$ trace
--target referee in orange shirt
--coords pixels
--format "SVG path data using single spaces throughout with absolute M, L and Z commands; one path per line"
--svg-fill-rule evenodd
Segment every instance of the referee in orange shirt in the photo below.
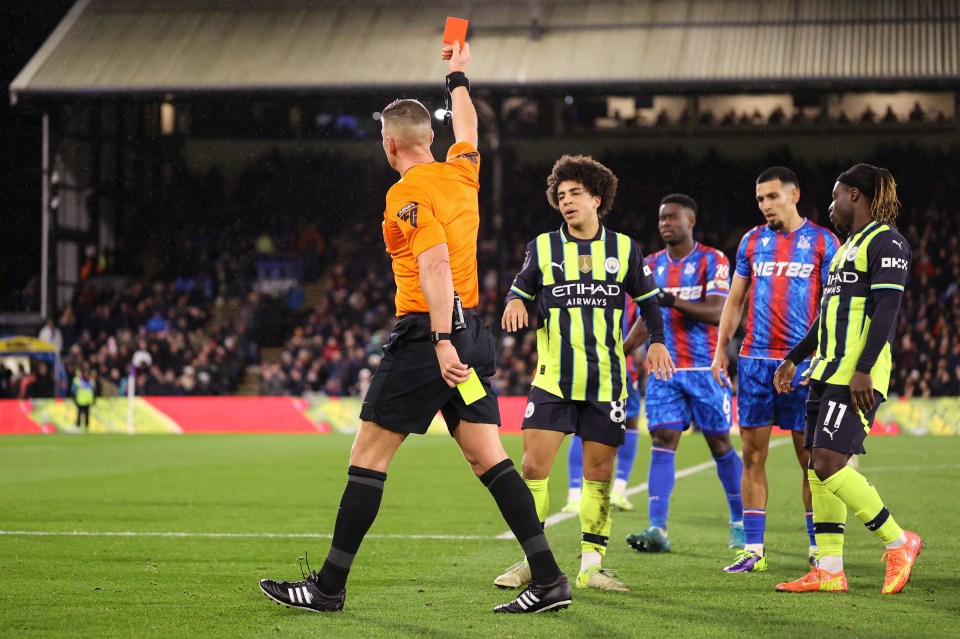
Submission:
M 495 372 L 495 345 L 489 329 L 475 309 L 479 301 L 476 252 L 479 223 L 478 191 L 479 181 L 478 123 L 465 73 L 470 59 L 469 45 L 444 46 L 442 57 L 450 62 L 446 88 L 450 94 L 455 144 L 448 150 L 445 162 L 436 162 L 430 149 L 433 138 L 430 113 L 418 100 L 396 100 L 382 111 L 383 148 L 389 164 L 402 178 L 388 191 L 382 227 L 396 282 L 397 322 L 361 408 L 361 424 L 351 452 L 347 484 L 341 500 L 330 549 L 320 570 L 295 583 L 261 579 L 261 591 L 280 604 L 322 612 L 340 611 L 344 605 L 346 581 L 354 558 L 379 509 L 390 461 L 409 433 L 425 434 L 438 409 L 476 476 L 488 488 L 527 557 L 532 571 L 530 586 L 513 601 L 496 607 L 494 612 L 529 613 L 566 608 L 571 602 L 570 583 L 557 565 L 541 527 L 532 496 L 498 439 L 499 405 L 487 379 Z M 481 399 L 467 404 L 456 387 L 469 378 L 473 367 L 485 392 Z M 455 291 L 462 302 L 462 321 L 455 325 Z

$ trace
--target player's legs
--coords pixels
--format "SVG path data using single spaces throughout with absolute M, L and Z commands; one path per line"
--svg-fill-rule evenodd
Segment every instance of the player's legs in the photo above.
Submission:
M 614 573 L 601 567 L 608 543 L 612 525 L 610 502 L 611 487 L 614 465 L 618 447 L 605 443 L 585 439 L 583 443 L 584 459 L 584 483 L 580 506 L 580 518 L 582 534 L 581 549 L 581 568 L 577 583 L 578 587 L 592 588 L 604 590 L 628 590 L 627 586 L 615 578 Z
M 815 475 L 830 493 L 845 504 L 867 528 L 877 536 L 886 546 L 887 571 L 882 594 L 899 593 L 910 578 L 915 560 L 922 547 L 922 541 L 915 533 L 903 530 L 896 522 L 885 505 L 874 485 L 855 469 L 847 465 L 851 455 L 864 453 L 863 442 L 873 422 L 876 411 L 883 399 L 881 395 L 875 392 L 874 409 L 862 415 L 854 411 L 851 405 L 849 387 L 824 384 L 816 427 L 812 432 L 811 465 Z M 842 570 L 842 544 L 839 564 Z
M 704 431 L 706 442 L 716 465 L 717 474 L 725 493 L 729 511 L 730 533 L 728 544 L 729 548 L 742 548 L 745 543 L 745 534 L 743 522 L 743 503 L 741 487 L 743 464 L 732 444 L 729 433 L 719 434 L 708 434 Z
M 749 428 L 741 428 L 743 467 L 741 486 L 743 505 L 743 517 L 745 532 L 745 550 L 762 556 L 764 552 L 765 514 L 768 490 L 767 476 L 765 466 L 768 455 L 772 426 L 761 426 Z
M 732 398 L 730 388 L 719 384 L 714 380 L 710 371 L 689 371 L 684 377 L 684 389 L 691 407 L 693 422 L 702 432 L 716 465 L 716 470 L 725 494 L 730 514 L 729 537 L 728 544 L 729 548 L 743 548 L 745 541 L 745 536 L 743 524 L 743 503 L 741 489 L 743 463 L 732 445 L 729 433 L 732 425 Z
M 738 369 L 738 418 L 742 441 L 742 453 L 743 471 L 741 485 L 743 504 L 745 539 L 744 551 L 746 560 L 755 562 L 764 555 L 764 540 L 768 484 L 765 467 L 768 453 L 770 437 L 775 416 L 774 391 L 772 382 L 776 361 L 749 357 L 740 357 Z M 732 565 L 727 568 L 728 572 L 740 572 Z
M 548 486 L 549 476 L 557 454 L 567 433 L 557 431 L 543 430 L 528 427 L 523 429 L 523 456 L 521 470 L 522 477 L 529 487 L 534 496 L 540 521 L 544 521 L 549 511 L 549 499 Z
M 651 436 L 651 459 L 648 471 L 648 514 L 650 525 L 645 531 L 627 536 L 627 543 L 638 552 L 665 552 L 671 550 L 667 535 L 667 519 L 670 499 L 675 481 L 675 451 L 679 441 L 680 434 L 691 418 L 690 408 L 680 380 L 689 371 L 678 371 L 670 380 L 661 380 L 651 377 L 648 381 L 645 405 L 646 417 Z
M 801 492 L 804 508 L 806 529 L 808 534 L 809 551 L 808 555 L 812 566 L 816 560 L 817 546 L 814 533 L 812 500 L 808 478 L 809 453 L 803 441 L 807 412 L 806 403 L 809 392 L 809 385 L 801 385 L 805 371 L 809 368 L 809 362 L 801 362 L 797 367 L 792 382 L 794 392 L 774 395 L 775 416 L 773 422 L 783 430 L 791 431 L 796 457 L 801 467 Z

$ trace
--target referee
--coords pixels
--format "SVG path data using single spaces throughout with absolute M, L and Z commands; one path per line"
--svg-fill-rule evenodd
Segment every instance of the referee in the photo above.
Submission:
M 495 345 L 489 330 L 475 309 L 479 301 L 477 268 L 478 200 L 480 156 L 477 150 L 478 124 L 465 73 L 470 59 L 468 44 L 444 47 L 442 58 L 449 60 L 447 81 L 452 107 L 452 124 L 456 142 L 448 151 L 444 162 L 436 162 L 430 149 L 433 138 L 430 112 L 417 100 L 400 99 L 382 110 L 382 146 L 390 166 L 402 176 L 388 192 L 382 225 L 387 252 L 391 255 L 396 287 L 396 324 L 361 408 L 361 423 L 351 452 L 347 484 L 340 504 L 330 549 L 320 570 L 295 583 L 261 579 L 261 591 L 280 604 L 322 612 L 340 611 L 345 603 L 345 586 L 354 558 L 379 509 L 390 461 L 409 433 L 424 434 L 438 409 L 476 476 L 488 488 L 531 564 L 531 586 L 514 601 L 495 608 L 495 612 L 526 613 L 563 609 L 571 603 L 571 585 L 557 565 L 537 517 L 533 497 L 504 450 L 498 436 L 499 406 L 488 379 L 495 371 Z M 470 380 L 481 396 L 474 401 L 466 400 L 456 386 Z

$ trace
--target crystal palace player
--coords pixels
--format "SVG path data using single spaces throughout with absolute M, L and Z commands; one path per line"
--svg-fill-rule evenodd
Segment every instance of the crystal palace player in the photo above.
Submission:
M 549 508 L 548 478 L 557 453 L 567 433 L 578 433 L 583 441 L 584 479 L 580 504 L 581 540 L 581 568 L 575 586 L 604 590 L 629 590 L 611 571 L 601 568 L 611 529 L 610 505 L 611 481 L 617 448 L 623 444 L 625 427 L 626 365 L 622 347 L 622 318 L 626 293 L 638 303 L 652 343 L 646 360 L 654 375 L 670 377 L 675 367 L 663 343 L 662 319 L 656 297 L 659 291 L 637 243 L 628 236 L 605 229 L 600 220 L 613 205 L 618 179 L 608 168 L 586 156 L 563 156 L 557 161 L 547 181 L 547 200 L 565 219 L 558 231 L 543 233 L 528 244 L 525 261 L 508 294 L 501 327 L 510 332 L 529 324 L 527 305 L 536 306 L 538 363 L 522 425 L 524 452 L 522 474 L 534 497 L 542 522 Z M 523 562 L 510 568 L 494 582 L 502 586 L 511 572 L 515 584 L 527 577 Z
M 848 509 L 886 545 L 886 575 L 881 594 L 899 593 L 908 581 L 923 542 L 915 533 L 902 530 L 885 506 L 873 484 L 846 463 L 852 454 L 864 454 L 863 444 L 879 406 L 887 395 L 891 366 L 891 345 L 911 259 L 911 250 L 904 237 L 893 228 L 899 209 L 895 183 L 888 170 L 860 163 L 839 176 L 833 190 L 829 216 L 838 230 L 850 236 L 830 264 L 829 281 L 823 292 L 819 316 L 801 342 L 788 355 L 776 372 L 775 382 L 779 393 L 791 393 L 796 364 L 817 350 L 807 374 L 811 380 L 806 419 L 805 446 L 811 450 L 809 475 L 819 556 L 818 565 L 799 580 L 778 584 L 777 591 L 802 592 L 822 591 L 843 592 L 847 590 L 842 557 L 845 524 Z
M 740 490 L 742 463 L 730 441 L 731 413 L 731 390 L 713 379 L 710 370 L 723 304 L 729 290 L 729 261 L 722 252 L 693 241 L 693 231 L 696 221 L 697 203 L 687 195 L 671 194 L 662 199 L 659 214 L 659 232 L 667 248 L 649 256 L 646 261 L 661 291 L 660 298 L 664 322 L 665 343 L 677 367 L 677 373 L 669 380 L 650 379 L 647 384 L 645 408 L 652 441 L 651 461 L 648 478 L 650 527 L 641 533 L 628 536 L 627 541 L 636 551 L 663 552 L 671 550 L 667 534 L 668 509 L 675 478 L 675 454 L 683 431 L 695 424 L 702 430 L 717 467 L 717 472 L 726 495 L 730 512 L 730 547 L 743 547 L 742 504 Z M 647 337 L 642 325 L 635 324 L 623 346 L 629 354 Z
M 796 209 L 800 194 L 797 176 L 786 167 L 773 167 L 761 172 L 756 185 L 756 199 L 767 223 L 747 232 L 740 242 L 731 290 L 723 310 L 712 368 L 715 380 L 728 384 L 726 348 L 740 323 L 744 304 L 748 302 L 746 332 L 738 363 L 738 419 L 741 432 L 744 470 L 741 485 L 744 511 L 745 545 L 725 571 L 734 573 L 766 570 L 767 563 L 764 551 L 765 513 L 768 487 L 765 466 L 773 424 L 792 432 L 795 453 L 802 469 L 802 489 L 812 564 L 816 552 L 810 496 L 806 470 L 809 455 L 803 446 L 806 386 L 795 394 L 778 396 L 773 390 L 773 375 L 780 361 L 803 337 L 804 328 L 813 321 L 831 260 L 839 244 L 831 232 L 801 217 Z M 798 368 L 798 376 L 807 368 L 804 362 Z

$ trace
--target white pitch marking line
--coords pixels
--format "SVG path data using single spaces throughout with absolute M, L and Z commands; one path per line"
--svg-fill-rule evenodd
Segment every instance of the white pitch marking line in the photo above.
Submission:
M 702 471 L 715 466 L 715 462 L 711 460 L 703 463 L 680 470 L 675 473 L 675 478 L 679 479 Z M 575 517 L 579 517 L 579 513 L 557 513 L 548 517 L 544 523 L 546 528 L 571 518 Z M 646 491 L 649 485 L 645 482 L 632 488 L 628 488 L 625 495 L 629 496 Z M 792 441 L 792 437 L 781 439 L 776 439 L 770 443 L 769 448 L 774 448 Z M 513 533 L 509 531 L 498 536 L 497 539 L 514 539 Z
M 309 533 L 225 533 L 203 532 L 149 531 L 34 531 L 0 530 L 0 536 L 62 536 L 93 537 L 156 537 L 179 538 L 263 538 L 296 539 L 310 538 L 317 539 L 331 539 L 333 534 Z M 381 539 L 433 540 L 493 540 L 499 537 L 472 535 L 411 535 L 389 534 L 368 534 L 364 538 Z

